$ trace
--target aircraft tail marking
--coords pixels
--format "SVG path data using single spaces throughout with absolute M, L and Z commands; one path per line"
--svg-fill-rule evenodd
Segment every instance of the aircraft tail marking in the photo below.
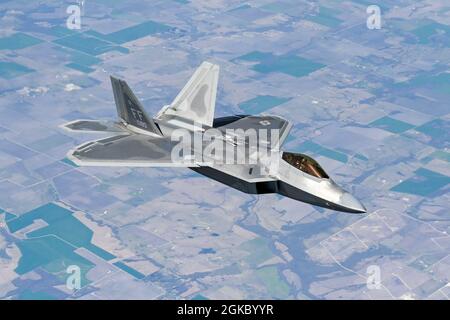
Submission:
M 128 85 L 125 81 L 111 76 L 111 80 L 117 111 L 119 118 L 127 124 L 131 125 L 140 129 L 148 131 L 156 134 L 161 135 L 161 132 L 153 120 L 146 113 L 143 107 Z

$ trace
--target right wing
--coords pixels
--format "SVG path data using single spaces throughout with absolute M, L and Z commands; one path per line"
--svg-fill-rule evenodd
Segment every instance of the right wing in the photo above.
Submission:
M 278 116 L 262 115 L 257 116 L 247 116 L 231 123 L 220 127 L 218 129 L 225 133 L 227 129 L 231 129 L 235 130 L 240 129 L 245 130 L 255 130 L 258 135 L 263 132 L 260 131 L 264 129 L 268 136 L 263 139 L 258 140 L 258 145 L 262 143 L 270 149 L 274 150 L 279 149 L 287 137 L 291 129 L 292 125 L 289 121 Z
M 129 134 L 123 134 L 86 143 L 70 151 L 67 156 L 71 161 L 80 166 L 117 166 L 140 167 L 195 167 L 196 165 L 189 161 L 183 162 L 178 162 L 172 161 L 171 153 L 175 143 L 170 140 L 170 137 L 155 137 L 147 135 Z

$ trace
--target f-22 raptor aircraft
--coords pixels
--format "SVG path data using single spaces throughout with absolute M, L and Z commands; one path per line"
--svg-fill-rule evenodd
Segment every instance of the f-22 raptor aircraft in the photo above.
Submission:
M 304 154 L 283 151 L 279 149 L 291 129 L 291 124 L 281 117 L 270 115 L 237 115 L 219 118 L 214 118 L 216 96 L 219 72 L 219 66 L 208 62 L 203 62 L 171 104 L 163 107 L 154 118 L 149 117 L 142 106 L 125 81 L 111 77 L 112 85 L 119 121 L 115 122 L 110 121 L 78 120 L 65 124 L 64 128 L 75 131 L 110 132 L 112 136 L 83 144 L 68 153 L 68 158 L 79 166 L 128 166 L 133 167 L 184 166 L 212 179 L 249 194 L 258 194 L 277 193 L 290 198 L 318 206 L 339 211 L 354 213 L 365 213 L 366 209 L 356 198 L 338 186 L 315 160 Z M 235 144 L 227 133 L 232 129 L 248 129 L 278 131 L 275 140 L 268 136 L 265 140 L 259 141 L 258 145 L 264 144 L 278 160 L 276 168 L 272 168 L 273 161 L 260 155 L 257 148 L 251 147 L 246 139 L 240 140 L 246 154 L 251 154 L 254 163 L 242 164 L 216 163 L 209 161 L 173 161 L 173 151 L 176 142 L 172 136 L 177 129 L 183 129 L 193 136 L 208 129 L 214 129 L 223 134 L 225 144 Z

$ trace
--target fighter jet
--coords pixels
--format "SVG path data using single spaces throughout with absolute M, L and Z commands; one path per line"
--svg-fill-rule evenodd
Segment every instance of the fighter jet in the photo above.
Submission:
M 354 213 L 366 213 L 366 208 L 354 196 L 337 185 L 317 162 L 308 155 L 280 150 L 292 126 L 290 122 L 278 116 L 265 114 L 257 115 L 234 115 L 214 119 L 216 97 L 219 74 L 219 66 L 208 62 L 203 62 L 171 104 L 164 106 L 154 118 L 149 117 L 141 104 L 125 81 L 111 76 L 111 82 L 119 121 L 91 120 L 76 120 L 62 126 L 66 129 L 73 131 L 110 133 L 111 136 L 85 143 L 68 152 L 67 158 L 79 166 L 174 167 L 187 167 L 198 173 L 248 194 L 261 194 L 276 193 L 306 203 L 338 211 Z M 180 139 L 173 139 L 181 129 L 194 139 L 200 134 L 214 130 L 224 144 L 224 150 L 229 146 L 238 148 L 254 161 L 246 163 L 234 163 L 215 161 L 216 155 L 197 157 L 198 148 L 193 146 L 190 155 L 180 155 L 181 159 L 174 160 L 174 149 L 180 146 Z M 250 144 L 250 140 L 241 136 L 249 129 L 268 133 L 254 145 Z M 263 154 L 261 146 L 270 151 Z M 206 142 L 201 140 L 201 150 Z

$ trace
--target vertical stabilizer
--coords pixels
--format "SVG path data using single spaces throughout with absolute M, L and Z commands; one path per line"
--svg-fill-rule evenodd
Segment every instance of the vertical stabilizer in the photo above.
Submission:
M 162 118 L 169 115 L 177 116 L 189 121 L 196 122 L 212 127 L 213 123 L 219 73 L 219 66 L 208 62 L 203 62 L 174 100 L 167 108 L 160 111 L 157 118 Z
M 125 81 L 115 78 L 111 76 L 111 81 L 113 89 L 114 97 L 119 118 L 127 124 L 131 125 L 140 129 L 155 133 L 155 134 L 162 135 L 159 129 L 152 119 L 146 113 L 141 104 L 137 98 L 133 93 Z

